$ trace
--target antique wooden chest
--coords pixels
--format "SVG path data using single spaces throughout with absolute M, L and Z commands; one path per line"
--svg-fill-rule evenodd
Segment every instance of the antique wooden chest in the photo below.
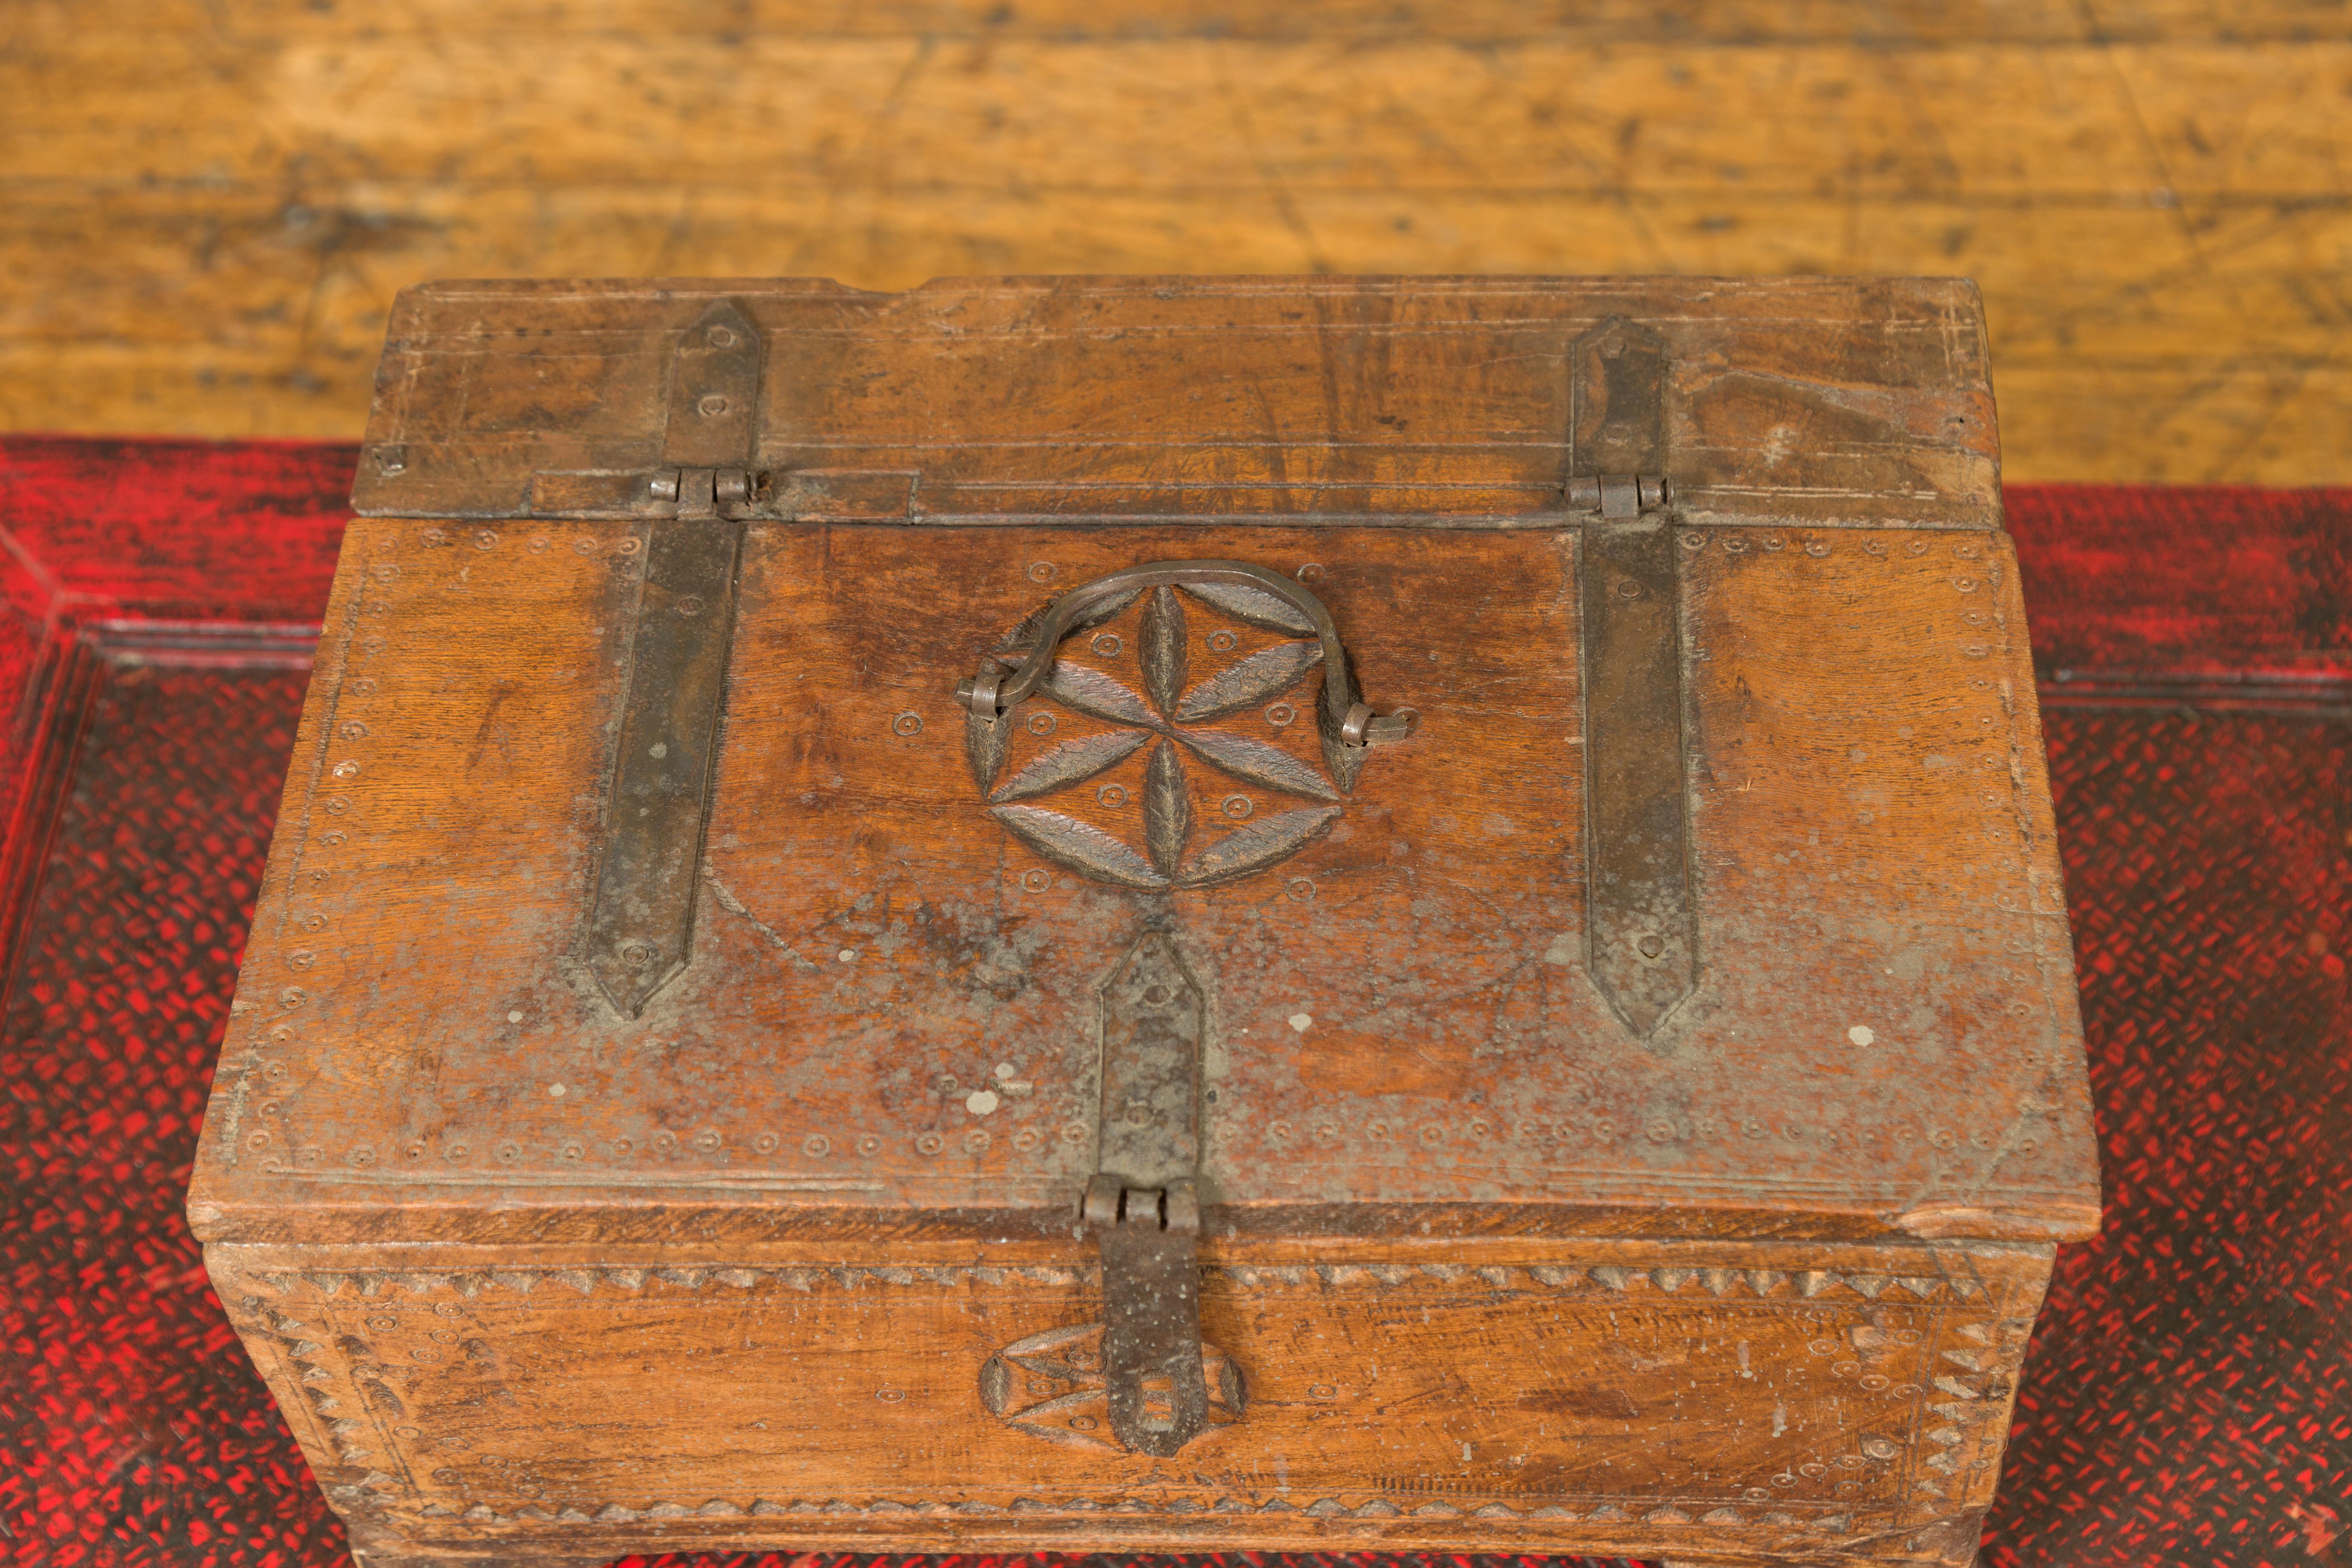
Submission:
M 366 1562 L 597 1562 L 625 1552 L 816 1543 L 873 1550 L 1386 1548 L 1615 1553 L 1705 1563 L 1967 1563 L 1994 1489 L 2023 1352 L 2058 1243 L 2093 1232 L 2099 1204 L 2071 956 L 1975 290 L 1947 280 L 1041 279 L 945 282 L 887 296 L 814 281 L 451 283 L 410 290 L 394 314 L 341 566 L 189 1199 L 218 1292 Z

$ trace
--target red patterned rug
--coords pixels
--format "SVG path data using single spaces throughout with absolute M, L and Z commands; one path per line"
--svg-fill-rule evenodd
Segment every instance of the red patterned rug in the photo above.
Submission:
M 2003 1568 L 2352 1564 L 2352 492 L 2049 488 L 2010 491 L 2032 616 L 2106 1167 L 2107 1226 L 2098 1241 L 2067 1249 L 2033 1345 L 1985 1563 Z M 0 1066 L 0 1550 L 24 1564 L 310 1568 L 348 1563 L 341 1535 L 212 1298 L 178 1209 L 339 537 L 353 453 L 344 447 L 15 438 L 0 447 L 0 689 L 16 714 L 0 758 L 0 940 L 12 955 Z

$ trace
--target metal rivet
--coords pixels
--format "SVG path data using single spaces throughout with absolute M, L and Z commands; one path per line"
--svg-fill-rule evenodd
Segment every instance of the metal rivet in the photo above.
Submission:
M 1235 820 L 1244 820 L 1254 813 L 1254 804 L 1245 795 L 1234 794 L 1224 797 L 1221 804 L 1221 809 L 1225 816 Z
M 1024 890 L 1034 893 L 1040 893 L 1048 889 L 1052 883 L 1051 874 L 1040 868 L 1033 868 L 1024 872 L 1021 878 L 1021 885 Z
M 1297 716 L 1297 710 L 1294 705 L 1288 702 L 1278 702 L 1265 709 L 1264 717 L 1270 725 L 1278 728 L 1286 726 L 1294 721 Z
M 707 342 L 713 347 L 723 349 L 733 346 L 736 342 L 736 335 L 729 327 L 714 325 L 706 333 Z
M 631 941 L 623 943 L 619 950 L 619 956 L 623 962 L 632 967 L 642 968 L 650 965 L 656 955 L 656 951 L 650 944 L 638 941 Z
M 1311 901 L 1316 896 L 1317 889 L 1311 879 L 1302 877 L 1293 879 L 1286 884 L 1286 896 L 1294 901 L 1300 902 Z
M 1123 651 L 1123 639 L 1116 634 L 1101 633 L 1092 638 L 1090 646 L 1095 653 L 1105 658 L 1115 657 Z
M 696 405 L 698 412 L 705 417 L 715 418 L 725 415 L 730 408 L 730 400 L 722 395 L 709 394 L 703 396 Z
M 1099 787 L 1096 793 L 1098 804 L 1108 808 L 1117 809 L 1126 805 L 1129 796 L 1128 792 L 1124 786 L 1117 784 L 1108 784 Z
M 830 1140 L 823 1134 L 813 1134 L 806 1138 L 802 1146 L 803 1153 L 809 1157 L 821 1159 L 829 1155 L 831 1149 Z
M 1628 579 L 1619 583 L 1616 591 L 1620 596 L 1629 599 L 1638 598 L 1643 591 L 1641 586 L 1637 582 Z
M 1026 574 L 1030 580 L 1040 583 L 1050 581 L 1056 575 L 1058 569 L 1054 563 L 1039 561 L 1030 563 L 1026 569 Z
M 705 607 L 705 603 L 699 596 L 689 595 L 678 598 L 673 606 L 676 613 L 687 616 L 698 616 Z
M 1229 629 L 1221 629 L 1210 634 L 1205 640 L 1208 647 L 1213 651 L 1221 653 L 1230 651 L 1238 644 L 1237 635 Z
M 1041 736 L 1050 735 L 1057 727 L 1057 717 L 1051 712 L 1038 711 L 1030 714 L 1025 721 L 1025 726 L 1032 734 Z
M 1321 580 L 1326 575 L 1326 569 L 1321 563 L 1310 562 L 1298 566 L 1295 574 L 1297 579 L 1303 582 L 1313 582 Z
M 898 714 L 892 721 L 891 727 L 894 732 L 903 737 L 910 737 L 919 733 L 923 727 L 923 719 L 919 714 L 909 710 Z

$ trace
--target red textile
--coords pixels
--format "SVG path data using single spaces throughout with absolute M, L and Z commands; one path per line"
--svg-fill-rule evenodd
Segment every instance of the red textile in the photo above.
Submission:
M 2352 1559 L 2352 1020 L 2345 977 L 2352 905 L 2352 492 L 2041 487 L 2009 493 L 2032 614 L 2109 1193 L 2105 1233 L 2066 1252 L 2032 1349 L 1985 1562 L 1999 1568 L 2278 1567 Z M 304 682 L 267 623 L 315 620 L 324 598 L 353 454 L 350 447 L 15 438 L 0 447 L 0 684 L 18 712 L 0 763 L 16 871 L 0 893 L 20 907 L 0 1050 L 0 1552 L 19 1563 L 300 1568 L 347 1562 L 341 1533 L 211 1297 L 178 1208 Z M 243 624 L 258 662 L 122 656 L 173 621 Z M 1265 1555 L 1266 1563 L 1389 1561 Z

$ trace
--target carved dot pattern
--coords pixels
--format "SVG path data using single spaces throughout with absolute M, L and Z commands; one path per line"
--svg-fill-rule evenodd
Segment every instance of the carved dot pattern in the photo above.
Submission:
M 2336 1131 L 2352 1115 L 2345 955 L 2352 947 L 2352 746 L 2346 724 L 2310 718 L 2053 709 L 2046 717 L 2109 1192 L 2106 1234 L 2065 1251 L 2026 1365 L 2016 1436 L 1989 1531 L 1985 1568 L 2113 1568 L 2156 1563 L 2231 1568 L 2328 1561 L 2352 1512 L 2352 1404 L 2341 1325 L 2352 1319 L 2352 1155 Z M 0 1523 L 14 1561 L 57 1568 L 206 1563 L 215 1568 L 331 1568 L 349 1562 L 341 1533 L 213 1299 L 178 1206 L 304 684 L 299 673 L 160 670 L 102 689 L 19 947 L 0 1065 L 0 1350 L 11 1382 L 0 1405 Z M 2200 647 L 2148 650 L 2183 627 L 2340 650 L 2352 645 L 2352 516 L 2324 492 L 2009 489 L 2042 657 L 2082 668 L 2194 667 Z M 0 449 L 26 508 L 69 479 L 142 512 L 129 519 L 79 502 L 56 522 L 163 546 L 172 528 L 242 529 L 240 592 L 268 574 L 316 575 L 307 615 L 319 614 L 354 449 L 11 438 Z M 628 1559 L 629 1567 L 862 1568 L 874 1558 L 830 1552 Z M 2232 538 L 2231 572 L 2268 572 L 2256 592 L 2215 595 L 2201 537 Z M 1340 1568 L 1433 1559 L 1301 1552 L 1200 1560 Z M 2204 609 L 2227 598 L 2235 621 L 2146 611 L 2156 591 Z M 0 675 L 21 686 L 26 657 L 0 648 Z M 202 507 L 173 490 L 202 472 Z M 1535 1558 L 1442 1559 L 1533 1568 Z M 1047 1559 L 962 1558 L 975 1568 Z

